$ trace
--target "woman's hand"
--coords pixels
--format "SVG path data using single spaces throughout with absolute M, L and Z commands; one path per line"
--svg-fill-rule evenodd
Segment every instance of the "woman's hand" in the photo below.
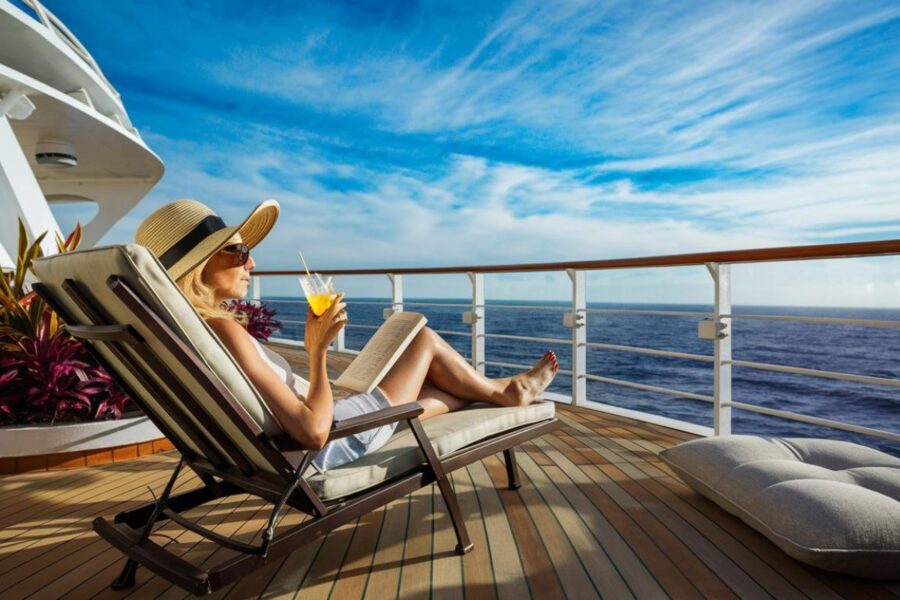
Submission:
M 341 301 L 345 294 L 341 293 L 336 298 L 331 307 L 319 317 L 315 315 L 311 308 L 308 309 L 304 342 L 307 352 L 311 355 L 321 356 L 325 354 L 329 345 L 334 339 L 342 328 L 346 325 L 348 318 L 345 310 L 346 304 Z

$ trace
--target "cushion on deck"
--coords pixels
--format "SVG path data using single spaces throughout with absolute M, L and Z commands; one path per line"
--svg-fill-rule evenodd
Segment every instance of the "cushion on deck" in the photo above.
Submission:
M 521 426 L 553 418 L 555 413 L 554 403 L 549 401 L 539 401 L 524 407 L 507 408 L 491 406 L 484 403 L 474 403 L 468 408 L 422 421 L 422 425 L 438 455 L 444 457 L 468 445 L 496 434 Z M 413 470 L 425 460 L 411 431 L 407 426 L 399 427 L 389 442 L 378 450 L 351 463 L 309 476 L 307 480 L 318 495 L 324 499 L 340 498 L 356 493 Z
M 752 526 L 797 560 L 821 568 L 871 578 L 900 579 L 900 460 L 874 449 L 843 441 L 816 439 L 786 439 L 734 435 L 689 441 L 661 452 L 660 456 L 691 487 Z

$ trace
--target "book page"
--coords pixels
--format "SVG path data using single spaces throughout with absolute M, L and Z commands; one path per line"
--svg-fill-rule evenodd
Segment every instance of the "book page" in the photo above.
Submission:
M 427 321 L 426 317 L 420 313 L 412 312 L 396 312 L 385 321 L 372 337 L 359 354 L 334 383 L 335 385 L 366 393 L 371 392 L 393 365 L 414 337 Z

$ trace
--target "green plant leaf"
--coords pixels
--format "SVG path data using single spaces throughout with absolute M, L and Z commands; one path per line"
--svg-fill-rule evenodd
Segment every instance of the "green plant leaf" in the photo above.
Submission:
M 14 290 L 18 298 L 25 294 L 24 287 L 24 283 L 27 272 L 32 269 L 32 264 L 34 259 L 42 256 L 43 252 L 40 244 L 46 236 L 46 231 L 36 238 L 31 247 L 25 252 L 17 266 L 16 279 L 16 283 Z
M 20 217 L 18 220 L 18 243 L 17 258 L 21 259 L 25 253 L 29 243 L 28 234 L 23 221 Z

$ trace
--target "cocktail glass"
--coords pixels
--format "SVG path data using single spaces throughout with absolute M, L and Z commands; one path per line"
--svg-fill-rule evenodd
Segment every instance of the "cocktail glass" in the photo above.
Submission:
M 316 316 L 321 316 L 332 306 L 338 294 L 334 291 L 331 277 L 324 281 L 318 273 L 311 273 L 313 274 L 301 276 L 299 280 L 309 305 Z

